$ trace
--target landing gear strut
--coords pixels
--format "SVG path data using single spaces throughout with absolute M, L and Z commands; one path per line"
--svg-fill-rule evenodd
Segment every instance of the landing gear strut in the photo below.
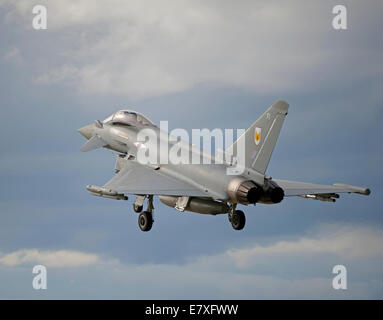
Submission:
M 145 232 L 150 231 L 152 227 L 153 221 L 153 217 L 152 213 L 154 208 L 153 203 L 153 195 L 149 195 L 148 198 L 148 205 L 146 211 L 140 213 L 138 219 L 138 224 L 140 229 Z M 140 204 L 136 203 L 139 197 L 138 196 L 136 200 L 136 201 L 133 205 L 135 211 L 138 212 L 142 211 L 143 205 L 138 205 Z M 136 211 L 136 207 L 137 205 L 137 210 L 141 210 L 140 211 Z M 145 196 L 139 196 L 144 198 L 145 200 Z
M 246 221 L 245 215 L 243 211 L 239 210 L 236 210 L 236 204 L 233 204 L 230 209 L 229 213 L 228 214 L 229 221 L 231 222 L 233 229 L 237 230 L 241 230 L 244 228 Z

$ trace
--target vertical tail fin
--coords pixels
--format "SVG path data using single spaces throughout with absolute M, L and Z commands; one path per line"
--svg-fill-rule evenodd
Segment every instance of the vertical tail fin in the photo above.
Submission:
M 245 159 L 238 159 L 240 163 L 245 165 L 245 167 L 251 168 L 262 174 L 265 174 L 267 168 L 278 137 L 290 104 L 283 101 L 277 101 L 269 108 L 265 112 L 260 118 L 249 127 L 243 135 L 239 137 L 227 151 L 228 152 L 239 157 L 241 153 L 237 154 L 237 149 L 238 145 L 245 146 L 245 151 L 244 153 Z

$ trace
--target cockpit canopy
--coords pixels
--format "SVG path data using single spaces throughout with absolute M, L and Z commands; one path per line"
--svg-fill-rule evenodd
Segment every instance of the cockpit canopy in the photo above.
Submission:
M 120 110 L 115 113 L 103 121 L 103 123 L 132 126 L 136 127 L 149 126 L 155 126 L 155 124 L 150 120 L 140 113 L 130 110 Z

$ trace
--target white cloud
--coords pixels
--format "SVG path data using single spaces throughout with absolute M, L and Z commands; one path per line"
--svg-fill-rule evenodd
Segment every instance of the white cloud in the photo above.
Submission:
M 382 72 L 381 68 L 372 67 L 381 58 L 373 52 L 358 46 L 357 40 L 343 45 L 347 52 L 340 52 L 335 39 L 329 40 L 335 34 L 331 27 L 331 1 L 312 2 L 292 1 L 287 2 L 265 1 L 258 2 L 250 1 L 126 1 L 58 0 L 53 2 L 39 1 L 48 6 L 48 29 L 58 37 L 74 30 L 76 35 L 64 50 L 67 59 L 63 65 L 58 67 L 55 63 L 40 76 L 40 83 L 71 83 L 82 92 L 104 94 L 123 94 L 133 98 L 146 97 L 181 91 L 202 83 L 237 86 L 263 93 L 298 89 L 308 83 L 312 85 L 330 81 L 335 67 L 338 75 L 350 68 L 345 62 L 354 63 L 352 72 L 359 75 Z M 376 11 L 373 6 L 367 10 L 362 3 L 352 2 L 353 18 L 349 23 L 350 28 Z M 19 21 L 18 15 L 30 16 L 29 0 L 9 1 L 14 7 L 13 21 Z M 369 64 L 359 64 L 361 54 Z M 52 57 L 47 57 L 46 61 L 48 66 Z M 333 71 L 328 74 L 323 69 Z
M 48 251 L 41 251 L 37 249 L 29 249 L 25 250 L 19 250 L 5 255 L 0 258 L 0 264 L 11 266 L 15 266 L 27 264 L 42 264 L 47 267 L 63 268 L 68 267 L 76 267 L 92 265 L 100 262 L 101 260 L 99 256 L 95 254 L 85 253 L 77 251 L 68 250 Z
M 255 243 L 244 248 L 233 248 L 219 254 L 194 258 L 187 263 L 195 269 L 214 269 L 218 265 L 228 270 L 245 267 L 256 264 L 258 260 L 273 257 L 283 259 L 287 256 L 292 255 L 299 257 L 309 256 L 321 254 L 334 255 L 343 259 L 352 260 L 383 257 L 383 231 L 370 227 L 345 226 L 331 225 L 323 225 L 319 228 L 311 231 L 307 236 L 296 239 L 280 241 L 266 246 Z M 96 254 L 82 252 L 70 250 L 46 251 L 41 251 L 37 249 L 23 249 L 0 256 L 0 264 L 12 266 L 34 263 L 41 263 L 47 266 L 54 267 L 67 267 L 93 265 L 94 264 L 113 263 L 121 266 L 120 262 L 116 260 L 105 259 Z
M 294 240 L 278 242 L 269 246 L 254 245 L 247 248 L 229 250 L 227 254 L 239 267 L 243 267 L 257 263 L 257 260 L 261 257 L 292 255 L 299 256 L 325 254 L 335 255 L 340 258 L 345 259 L 352 259 L 378 257 L 383 257 L 383 231 L 368 227 L 352 227 L 326 226 L 315 232 L 311 237 L 307 236 Z

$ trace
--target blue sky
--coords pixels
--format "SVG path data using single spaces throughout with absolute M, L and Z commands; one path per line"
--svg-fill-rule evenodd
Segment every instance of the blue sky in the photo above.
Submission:
M 0 299 L 76 298 L 248 298 L 383 298 L 383 221 L 381 212 L 383 115 L 382 24 L 382 4 L 378 1 L 343 1 L 348 10 L 348 31 L 334 31 L 331 26 L 333 1 L 312 2 L 244 1 L 239 4 L 233 1 L 104 1 L 38 1 L 48 8 L 48 30 L 32 30 L 32 1 L 0 1 L 0 79 L 2 122 L 0 129 Z M 225 216 L 210 217 L 193 213 L 180 213 L 155 201 L 155 223 L 149 234 L 140 231 L 130 203 L 93 197 L 84 189 L 87 184 L 104 185 L 114 174 L 114 158 L 108 149 L 82 153 L 78 149 L 85 142 L 76 129 L 97 119 L 103 119 L 115 111 L 126 106 L 145 114 L 155 122 L 168 119 L 170 128 L 247 128 L 277 99 L 289 101 L 290 109 L 268 169 L 268 175 L 279 178 L 330 184 L 339 182 L 370 187 L 371 196 L 344 195 L 334 204 L 291 197 L 274 206 L 244 207 L 248 223 L 242 232 L 234 231 Z M 48 290 L 32 290 L 32 266 L 42 263 L 48 267 Z M 332 290 L 332 266 L 344 264 L 348 271 L 348 290 Z

